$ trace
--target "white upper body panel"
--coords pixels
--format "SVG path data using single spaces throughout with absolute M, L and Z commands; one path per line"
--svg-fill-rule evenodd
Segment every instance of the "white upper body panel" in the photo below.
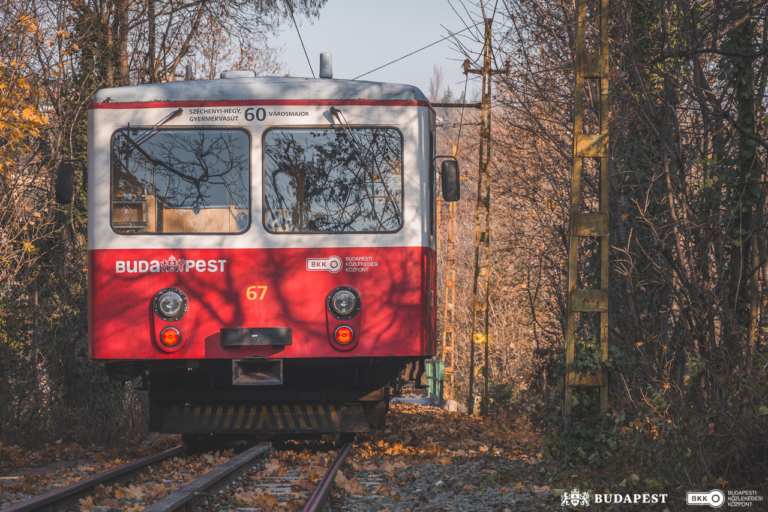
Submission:
M 422 93 L 415 87 L 367 82 L 286 78 L 241 78 L 167 83 L 99 90 L 89 113 L 88 139 L 89 197 L 88 249 L 316 248 L 327 247 L 434 247 L 434 234 L 430 225 L 430 146 L 430 131 L 434 131 L 434 115 Z M 338 127 L 338 122 L 330 113 L 331 105 L 339 108 L 349 126 L 377 126 L 398 128 L 403 135 L 403 227 L 395 233 L 300 234 L 296 233 L 269 233 L 263 224 L 262 143 L 264 132 L 272 127 Z M 180 107 L 183 112 L 164 124 L 161 128 L 243 128 L 250 134 L 251 178 L 251 221 L 248 230 L 237 234 L 120 234 L 113 230 L 111 224 L 111 167 L 110 154 L 112 137 L 116 130 L 129 127 L 152 128 Z
M 121 103 L 171 101 L 231 101 L 254 100 L 373 100 L 402 101 L 428 101 L 422 92 L 416 87 L 405 85 L 363 81 L 285 77 L 267 77 L 263 78 L 240 78 L 182 81 L 105 89 L 99 91 L 95 94 L 94 103 L 114 102 Z

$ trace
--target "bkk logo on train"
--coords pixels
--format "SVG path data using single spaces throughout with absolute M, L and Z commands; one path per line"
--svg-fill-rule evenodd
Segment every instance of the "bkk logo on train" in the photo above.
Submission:
M 124 261 L 116 261 L 116 273 L 144 273 L 148 272 L 152 273 L 163 272 L 223 272 L 225 267 L 226 260 L 208 260 L 176 259 L 172 254 L 169 258 L 161 261 L 155 260 L 148 261 L 144 260 Z
M 325 271 L 333 273 L 337 273 L 343 269 L 343 262 L 339 256 L 332 256 L 328 258 L 308 258 L 306 261 L 306 270 L 311 271 Z

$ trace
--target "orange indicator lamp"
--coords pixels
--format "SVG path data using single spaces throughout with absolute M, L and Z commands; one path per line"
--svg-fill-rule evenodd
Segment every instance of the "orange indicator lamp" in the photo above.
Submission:
M 177 328 L 169 326 L 163 329 L 160 334 L 160 341 L 161 345 L 169 348 L 175 346 L 179 344 L 181 340 L 181 333 Z
M 336 329 L 335 334 L 335 338 L 337 342 L 344 345 L 349 344 L 353 339 L 354 335 L 353 331 L 350 327 L 346 326 L 341 326 Z

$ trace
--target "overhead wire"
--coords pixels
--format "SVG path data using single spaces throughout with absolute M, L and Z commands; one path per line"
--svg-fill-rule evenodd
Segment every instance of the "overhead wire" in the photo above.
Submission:
M 464 56 L 466 60 L 469 60 L 471 64 L 476 64 L 479 57 L 474 60 L 471 59 L 469 51 L 464 44 L 462 44 L 458 37 L 456 37 L 454 33 L 452 42 L 456 45 L 455 51 L 456 51 Z M 443 25 L 440 26 L 445 29 Z
M 313 78 L 316 78 L 306 49 L 301 36 L 299 27 L 295 20 L 293 8 L 292 4 L 292 0 L 287 0 L 292 19 L 297 30 L 298 35 L 309 66 L 312 74 Z
M 435 45 L 460 33 L 470 29 L 477 25 L 477 24 L 461 30 L 461 31 L 451 33 L 447 36 L 444 37 L 439 40 L 421 48 L 401 57 L 383 65 L 356 77 L 351 80 L 356 80 L 362 77 L 384 68 L 394 63 L 404 59 L 421 51 Z

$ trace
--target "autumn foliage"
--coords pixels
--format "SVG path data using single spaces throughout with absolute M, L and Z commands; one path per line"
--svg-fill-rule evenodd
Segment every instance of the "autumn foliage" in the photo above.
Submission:
M 35 144 L 33 140 L 41 136 L 41 128 L 49 122 L 38 109 L 38 91 L 32 87 L 28 78 L 30 73 L 28 59 L 30 55 L 29 45 L 38 35 L 38 22 L 21 11 L 14 12 L 14 8 L 8 5 L 4 14 L 8 17 L 0 37 L 0 113 L 0 172 L 7 172 L 17 168 L 20 159 L 27 157 Z

